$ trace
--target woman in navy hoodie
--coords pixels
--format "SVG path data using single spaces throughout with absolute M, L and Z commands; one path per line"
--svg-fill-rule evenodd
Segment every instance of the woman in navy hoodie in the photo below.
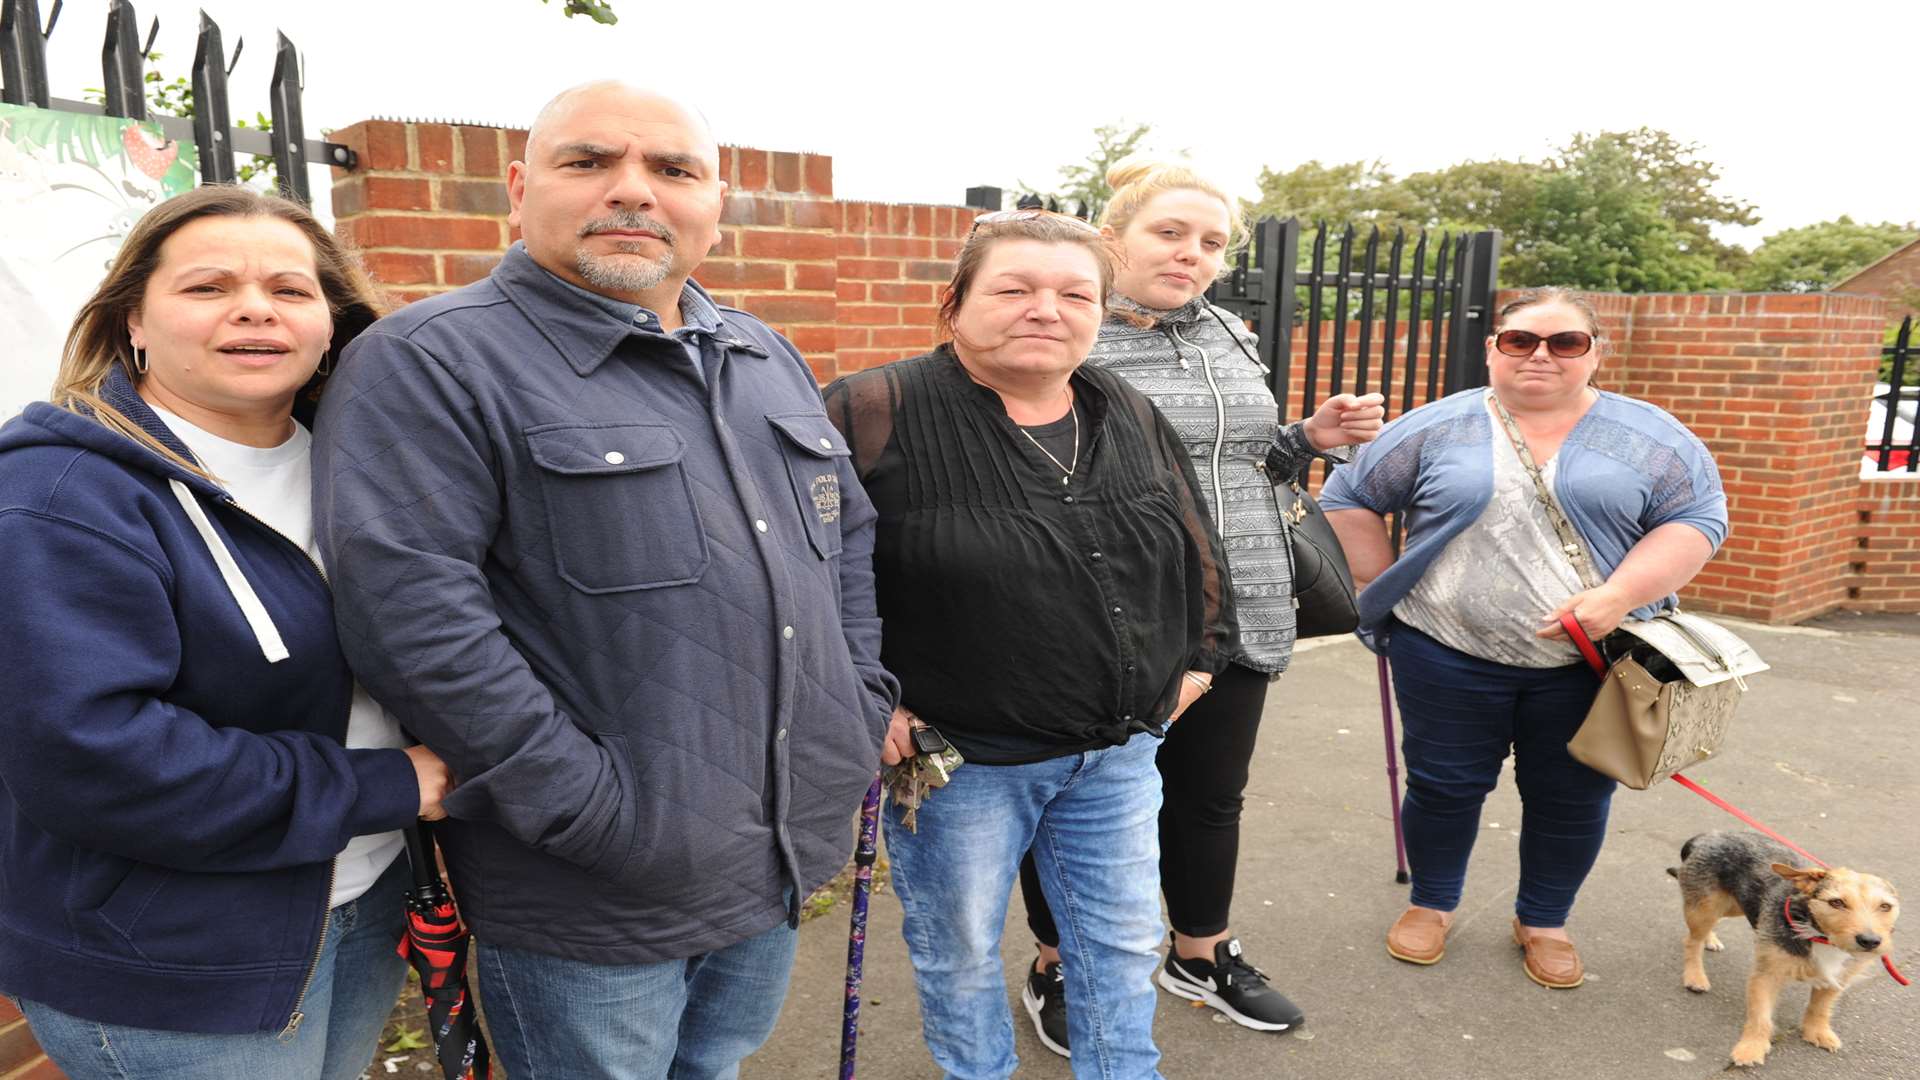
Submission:
M 367 282 L 328 232 L 300 205 L 236 187 L 209 185 L 155 207 L 134 229 L 70 333 L 52 397 L 0 427 L 0 702 L 0 990 L 16 998 L 43 1048 L 72 1078 L 353 1078 L 367 1066 L 404 974 L 396 946 L 406 874 L 397 830 L 438 809 L 451 777 L 429 750 L 404 747 L 397 726 L 355 686 L 335 637 L 329 588 L 313 552 L 305 428 L 294 417 L 342 346 L 377 315 Z

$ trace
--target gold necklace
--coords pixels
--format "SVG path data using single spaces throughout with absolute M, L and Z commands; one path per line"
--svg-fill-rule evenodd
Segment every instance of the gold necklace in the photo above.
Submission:
M 1069 463 L 1063 464 L 1023 426 L 1016 425 L 1019 431 L 1050 461 L 1065 474 L 1060 482 L 1064 485 L 1069 485 L 1077 466 L 1077 460 L 1080 441 L 1080 428 L 1077 411 L 1071 392 L 1063 388 L 1069 402 L 1069 413 L 1072 418 L 1074 434 L 1072 455 Z

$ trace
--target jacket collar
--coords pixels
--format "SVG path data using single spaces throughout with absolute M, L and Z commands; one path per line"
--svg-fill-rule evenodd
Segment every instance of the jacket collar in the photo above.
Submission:
M 522 242 L 513 243 L 489 277 L 582 377 L 592 374 L 627 337 L 641 337 L 679 344 L 681 333 L 711 337 L 717 344 L 763 357 L 769 354 L 760 346 L 740 340 L 725 326 L 720 309 L 702 287 L 690 278 L 682 290 L 679 309 L 685 329 L 671 333 L 662 331 L 652 313 L 641 307 L 580 289 L 536 264 Z
M 1188 326 L 1200 321 L 1207 312 L 1209 304 L 1204 294 L 1195 297 L 1179 307 L 1171 309 L 1160 309 L 1148 307 L 1117 293 L 1108 298 L 1108 320 L 1122 322 L 1130 326 L 1137 325 L 1137 319 L 1144 317 L 1155 327 L 1168 326 Z

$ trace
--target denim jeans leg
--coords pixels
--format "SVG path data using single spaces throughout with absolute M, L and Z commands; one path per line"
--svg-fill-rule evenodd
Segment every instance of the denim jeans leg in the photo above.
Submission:
M 1165 926 L 1160 916 L 1158 819 L 1163 793 L 1155 758 L 1161 740 L 1138 733 L 1125 745 L 1092 752 L 1044 810 L 1033 846 L 1037 872 L 1060 929 L 1074 1076 L 1080 1080 L 1149 1080 L 1160 1076 L 1156 1068 L 1160 1056 L 1151 1036 L 1157 998 L 1152 983 Z
M 783 922 L 771 929 L 729 947 L 686 960 L 687 1003 L 680 1022 L 678 1041 L 668 1080 L 736 1080 L 740 1062 L 759 1048 L 773 1030 L 785 999 L 798 939 L 797 932 Z
M 1459 652 L 1401 623 L 1393 628 L 1388 652 L 1403 725 L 1403 752 L 1407 765 L 1407 786 L 1403 804 L 1403 824 L 1412 879 L 1411 903 L 1441 911 L 1453 911 L 1459 903 L 1485 797 L 1494 787 L 1512 742 L 1517 689 L 1509 674 L 1516 670 Z
M 883 809 L 892 886 L 905 912 L 903 931 L 909 950 L 922 1011 L 924 1037 L 933 1058 L 951 1080 L 1006 1080 L 1018 1066 L 1000 946 L 1012 884 L 1022 853 L 1027 850 L 1046 803 L 1079 759 L 1079 755 L 1034 764 L 1007 766 L 968 764 L 955 771 L 949 784 L 932 792 L 917 812 L 917 830 L 902 825 L 903 810 L 889 803 Z
M 600 965 L 475 941 L 480 977 L 480 1005 L 497 1059 L 509 1077 L 533 1077 L 539 1080 L 661 1080 L 669 1074 L 687 996 L 686 963 L 682 959 L 650 964 Z
M 330 990 L 330 1018 L 325 1027 L 325 1062 L 319 1074 L 321 1080 L 356 1080 L 371 1065 L 381 1035 L 404 985 L 407 964 L 396 949 L 404 927 L 404 895 L 410 872 L 404 854 L 395 860 L 368 891 L 358 898 L 333 910 L 336 954 Z
M 1602 847 L 1616 781 L 1575 761 L 1565 747 L 1583 721 L 1596 693 L 1596 682 L 1589 668 L 1582 664 L 1538 672 L 1520 701 L 1515 750 L 1516 779 L 1523 805 L 1519 852 L 1520 881 L 1515 903 L 1516 914 L 1525 925 L 1540 927 L 1562 927 Z
M 326 939 L 300 1007 L 304 1019 L 294 1035 L 282 1038 L 280 1032 L 218 1035 L 136 1028 L 90 1021 L 24 999 L 19 1004 L 42 1048 L 71 1080 L 298 1080 L 354 1080 L 372 1059 L 380 1031 L 393 1009 L 404 974 L 404 962 L 393 952 L 401 927 L 401 878 L 391 868 L 366 895 L 331 911 Z

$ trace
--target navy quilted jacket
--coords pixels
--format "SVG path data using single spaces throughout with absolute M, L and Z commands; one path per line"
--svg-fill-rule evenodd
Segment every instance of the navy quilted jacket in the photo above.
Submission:
M 750 315 L 696 301 L 719 320 L 715 332 L 682 331 L 699 346 L 704 379 L 678 338 L 637 326 L 550 275 L 516 244 L 487 280 L 404 308 L 355 340 L 327 389 L 314 452 L 316 528 L 334 576 L 341 643 L 362 683 L 420 740 L 443 755 L 459 779 L 442 836 L 459 901 L 476 934 L 496 944 L 600 963 L 648 963 L 724 948 L 794 916 L 798 899 L 841 870 L 852 848 L 851 819 L 872 776 L 898 684 L 881 668 L 871 560 L 875 514 L 852 471 L 844 442 L 826 419 L 811 371 L 790 344 Z

